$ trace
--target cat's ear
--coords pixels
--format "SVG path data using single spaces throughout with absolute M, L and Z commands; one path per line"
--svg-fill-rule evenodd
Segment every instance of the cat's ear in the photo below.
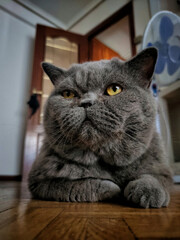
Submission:
M 142 87 L 149 87 L 151 82 L 151 78 L 153 74 L 155 66 L 157 59 L 158 53 L 157 49 L 153 47 L 149 47 L 142 51 L 136 56 L 126 63 L 136 76 L 137 80 Z
M 42 62 L 42 64 L 41 64 L 44 71 L 49 77 L 53 84 L 54 85 L 56 86 L 60 80 L 62 80 L 65 76 L 65 74 L 66 70 L 59 68 L 51 64 L 46 62 Z

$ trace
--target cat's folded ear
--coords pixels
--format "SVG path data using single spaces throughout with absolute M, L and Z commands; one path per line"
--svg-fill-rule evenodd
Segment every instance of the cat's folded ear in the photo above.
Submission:
M 149 87 L 151 82 L 151 78 L 153 74 L 155 66 L 157 59 L 158 53 L 157 49 L 153 47 L 149 47 L 142 51 L 136 56 L 126 63 L 129 66 L 127 67 L 131 69 L 136 76 L 136 78 L 139 82 L 138 83 L 143 87 Z
M 44 71 L 49 77 L 53 84 L 56 86 L 60 80 L 61 81 L 65 76 L 66 70 L 59 68 L 51 64 L 46 62 L 42 62 L 41 65 Z

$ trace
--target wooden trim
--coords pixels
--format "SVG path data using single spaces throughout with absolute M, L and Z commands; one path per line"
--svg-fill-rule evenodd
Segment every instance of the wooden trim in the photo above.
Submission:
M 86 34 L 86 37 L 87 35 L 88 39 L 90 39 L 94 38 L 94 37 L 108 28 L 126 16 L 130 14 L 131 14 L 132 8 L 132 2 L 130 2 L 127 4 L 112 15 L 108 18 L 103 21 L 103 22 L 96 26 L 96 27 Z
M 46 41 L 44 27 L 41 25 L 37 25 L 36 32 L 35 44 L 34 49 L 33 68 L 31 85 L 30 94 L 28 95 L 31 95 L 33 91 L 33 88 L 36 88 L 37 91 L 40 91 L 42 88 L 42 80 L 43 72 L 41 68 L 40 70 L 40 65 L 43 60 L 44 60 L 45 46 L 45 39 Z M 37 124 L 39 121 L 40 109 L 38 109 L 37 114 L 36 114 L 32 117 L 30 121 L 31 121 L 33 125 Z M 38 101 L 41 102 L 41 97 L 42 96 L 38 95 Z
M 134 21 L 133 6 L 132 1 L 131 1 L 112 15 L 109 18 L 105 20 L 89 32 L 86 35 L 87 39 L 88 37 L 89 42 L 99 34 L 104 31 L 108 28 L 112 26 L 114 24 L 119 21 L 126 16 L 129 16 L 129 23 L 131 42 L 131 47 L 132 55 L 134 56 L 136 53 L 136 47 L 134 43 L 135 32 L 134 25 Z
M 34 51 L 33 68 L 32 79 L 31 86 L 36 86 L 36 90 L 38 91 L 41 90 L 42 86 L 42 81 L 37 81 L 37 79 L 42 79 L 42 75 L 43 73 L 42 69 L 40 72 L 39 70 L 41 62 L 44 60 L 45 42 L 45 34 L 44 27 L 40 25 L 37 25 L 36 32 L 35 44 Z M 32 88 L 31 91 L 32 93 Z
M 117 57 L 122 60 L 125 61 L 125 59 L 121 56 L 120 55 L 120 54 L 116 52 L 112 49 L 104 44 L 97 39 L 95 38 L 91 40 L 90 45 L 90 59 L 93 61 L 97 61 L 103 59 L 110 59 L 114 57 Z M 100 54 L 99 56 L 99 52 L 100 50 Z M 101 58 L 98 57 L 100 56 Z
M 22 176 L 20 175 L 16 176 L 0 176 L 0 181 L 22 181 Z

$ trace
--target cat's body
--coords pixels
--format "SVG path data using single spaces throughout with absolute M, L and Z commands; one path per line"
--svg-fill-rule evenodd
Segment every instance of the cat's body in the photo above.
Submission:
M 116 59 L 109 61 L 92 62 L 74 65 L 67 71 L 57 68 L 47 63 L 43 63 L 43 68 L 55 85 L 55 89 L 47 101 L 44 118 L 45 136 L 44 144 L 39 155 L 34 164 L 29 176 L 29 186 L 32 196 L 43 199 L 50 199 L 60 201 L 87 201 L 91 202 L 104 200 L 123 195 L 129 200 L 142 207 L 156 207 L 167 206 L 169 202 L 169 195 L 168 190 L 172 182 L 171 174 L 168 168 L 164 163 L 166 158 L 158 135 L 155 128 L 156 105 L 148 87 L 153 71 L 157 55 L 155 48 L 150 48 L 128 62 L 123 63 Z

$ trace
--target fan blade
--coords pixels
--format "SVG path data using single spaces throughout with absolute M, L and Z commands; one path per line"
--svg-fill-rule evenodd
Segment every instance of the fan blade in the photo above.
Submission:
M 180 63 L 174 63 L 173 60 L 172 62 L 170 58 L 167 58 L 167 63 L 168 69 L 167 67 L 168 73 L 171 77 L 176 71 L 177 71 L 180 66 Z
M 166 58 L 160 54 L 160 53 L 159 51 L 158 57 L 155 68 L 155 73 L 157 74 L 161 74 L 163 72 L 167 58 Z
M 179 63 L 180 65 L 180 47 L 178 46 L 170 46 L 169 49 L 169 56 L 172 62 L 177 63 Z
M 160 24 L 159 32 L 160 34 L 161 40 L 163 43 L 167 42 L 168 39 L 172 36 L 173 32 L 173 25 L 169 17 L 165 16 L 163 17 L 162 18 Z

